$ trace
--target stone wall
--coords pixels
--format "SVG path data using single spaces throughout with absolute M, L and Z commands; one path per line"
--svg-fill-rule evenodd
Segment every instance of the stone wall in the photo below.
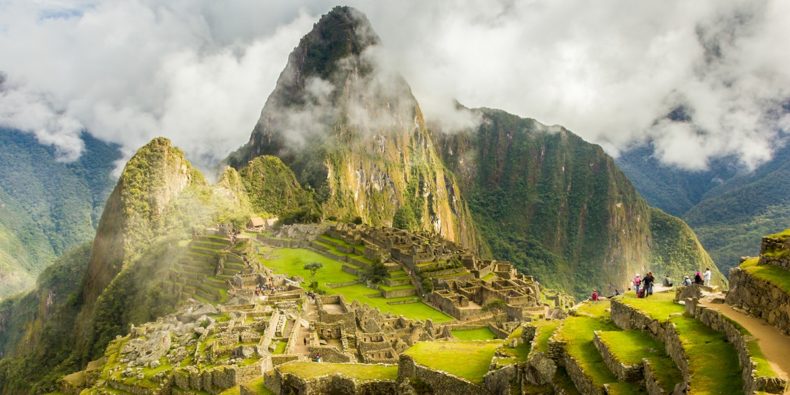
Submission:
M 517 369 L 516 365 L 509 365 L 495 370 L 489 371 L 484 377 L 484 387 L 492 394 L 502 395 L 509 394 L 512 386 L 517 383 Z
M 254 364 L 243 367 L 231 366 L 220 367 L 208 370 L 200 371 L 193 366 L 176 369 L 173 374 L 173 384 L 176 388 L 187 391 L 202 391 L 214 394 L 218 393 L 226 389 L 261 376 L 262 370 L 260 364 Z M 117 388 L 117 389 L 129 392 L 127 389 Z
M 790 237 L 786 236 L 768 236 L 762 238 L 761 242 L 760 259 L 760 264 L 769 264 L 785 268 L 790 270 Z
M 307 348 L 311 355 L 316 354 L 321 355 L 322 361 L 326 362 L 341 363 L 351 362 L 352 358 L 348 354 L 344 353 L 336 348 L 331 346 L 311 346 Z
M 736 350 L 742 371 L 742 376 L 744 384 L 744 393 L 751 394 L 757 391 L 772 393 L 784 393 L 786 385 L 786 381 L 777 377 L 767 377 L 757 376 L 755 369 L 756 365 L 750 354 L 748 343 L 751 339 L 746 338 L 740 325 L 734 322 L 720 313 L 704 306 L 696 305 L 694 308 L 694 315 L 696 319 L 717 332 L 723 333 Z
M 383 297 L 388 299 L 393 298 L 406 297 L 415 296 L 417 292 L 415 288 L 403 288 L 405 289 L 386 290 L 382 291 Z
M 642 380 L 643 376 L 643 367 L 641 363 L 634 365 L 627 365 L 618 360 L 610 351 L 608 345 L 603 341 L 600 338 L 597 331 L 594 332 L 593 343 L 601 355 L 604 362 L 610 371 L 617 377 L 619 381 L 625 381 L 636 382 Z
M 394 395 L 398 393 L 397 388 L 397 382 L 389 380 L 367 380 L 363 381 L 328 372 L 328 375 L 308 379 L 275 370 L 274 374 L 265 377 L 265 383 L 268 388 L 275 390 L 275 393 L 306 395 L 335 394 L 362 395 L 372 395 L 376 394 L 387 395 Z
M 434 370 L 418 364 L 409 355 L 401 354 L 399 360 L 398 377 L 398 381 L 403 381 L 408 378 L 411 381 L 417 380 L 426 384 L 430 387 L 435 394 L 485 394 L 489 393 L 484 387 L 472 383 L 467 380 L 448 373 Z
M 682 388 L 687 388 L 690 381 L 689 364 L 678 333 L 674 324 L 668 321 L 663 323 L 653 319 L 642 312 L 615 299 L 611 301 L 611 319 L 619 328 L 645 331 L 656 339 L 664 343 L 665 349 L 667 353 L 681 372 L 683 379 Z
M 766 321 L 786 334 L 790 335 L 790 295 L 771 283 L 758 279 L 739 268 L 733 268 L 730 272 L 730 290 L 726 297 L 727 304 L 741 308 L 750 314 Z
M 587 395 L 603 395 L 604 392 L 603 388 L 595 386 L 591 378 L 585 374 L 579 363 L 569 354 L 565 353 L 564 356 L 563 364 L 571 380 L 580 393 Z

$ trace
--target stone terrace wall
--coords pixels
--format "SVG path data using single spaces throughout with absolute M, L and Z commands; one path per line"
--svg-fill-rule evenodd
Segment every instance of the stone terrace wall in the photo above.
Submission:
M 765 377 L 757 376 L 755 371 L 756 365 L 750 354 L 747 342 L 750 340 L 745 338 L 739 325 L 716 311 L 703 306 L 697 305 L 694 308 L 694 314 L 695 318 L 717 332 L 723 333 L 736 350 L 742 370 L 742 376 L 744 383 L 744 393 L 751 394 L 757 391 L 761 391 L 771 393 L 783 393 L 786 386 L 786 382 L 778 377 Z
M 640 381 L 643 376 L 643 371 L 642 364 L 632 365 L 627 365 L 617 360 L 617 359 L 610 351 L 606 343 L 600 339 L 597 331 L 595 331 L 593 339 L 593 343 L 601 355 L 604 362 L 610 371 L 621 381 L 628 381 L 633 382 Z
M 444 372 L 433 370 L 418 364 L 409 355 L 401 354 L 399 360 L 398 377 L 398 381 L 402 381 L 407 378 L 412 381 L 415 379 L 419 380 L 430 386 L 435 394 L 485 394 L 489 393 L 486 389 L 481 386 L 472 383 L 465 379 Z
M 582 394 L 589 395 L 603 395 L 604 393 L 603 388 L 595 386 L 591 378 L 585 374 L 579 364 L 573 357 L 566 353 L 565 353 L 563 363 L 567 372 L 575 386 Z
M 769 264 L 779 266 L 790 270 L 790 237 L 784 236 L 776 237 L 772 237 L 763 237 L 761 243 L 760 264 Z
M 730 272 L 730 290 L 726 297 L 727 304 L 741 308 L 750 314 L 766 321 L 790 336 L 790 295 L 784 292 L 773 284 L 756 278 L 739 268 L 733 268 Z
M 640 311 L 625 304 L 615 299 L 611 301 L 611 317 L 614 323 L 619 327 L 626 330 L 631 329 L 644 331 L 665 344 L 665 348 L 667 353 L 681 372 L 683 377 L 683 387 L 687 388 L 690 381 L 688 358 L 687 358 L 677 331 L 674 325 L 670 322 L 658 322 Z
M 275 389 L 277 393 L 305 395 L 336 394 L 363 395 L 371 395 L 375 394 L 388 395 L 393 395 L 397 394 L 397 382 L 388 380 L 381 380 L 363 381 L 334 374 L 308 379 L 302 378 L 288 373 L 284 374 L 276 370 L 273 374 L 265 377 L 265 383 L 268 388 Z

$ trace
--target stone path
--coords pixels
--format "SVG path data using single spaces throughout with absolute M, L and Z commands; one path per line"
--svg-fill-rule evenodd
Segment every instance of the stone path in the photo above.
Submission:
M 775 327 L 758 318 L 754 317 L 736 309 L 729 305 L 721 303 L 711 303 L 715 295 L 710 295 L 700 300 L 700 304 L 719 312 L 731 319 L 737 322 L 745 328 L 756 338 L 761 350 L 778 375 L 787 379 L 790 372 L 790 336 L 785 335 Z M 790 395 L 790 390 L 785 393 Z

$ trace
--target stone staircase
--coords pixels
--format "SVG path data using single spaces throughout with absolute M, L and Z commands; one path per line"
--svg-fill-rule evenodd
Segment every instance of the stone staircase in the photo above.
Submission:
M 179 257 L 169 272 L 169 281 L 173 290 L 179 293 L 182 299 L 192 298 L 209 303 L 221 303 L 227 300 L 227 291 L 229 287 L 229 281 L 236 275 L 244 272 L 246 265 L 241 256 L 236 253 L 230 239 L 214 235 L 206 235 L 197 237 L 189 242 L 186 249 L 186 253 Z

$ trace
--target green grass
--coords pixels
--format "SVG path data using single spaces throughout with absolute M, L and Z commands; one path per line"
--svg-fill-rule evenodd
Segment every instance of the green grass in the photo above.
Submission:
M 740 390 L 743 385 L 736 351 L 723 335 L 709 328 L 693 318 L 682 315 L 684 307 L 674 303 L 672 292 L 654 294 L 651 298 L 638 299 L 630 295 L 619 298 L 622 302 L 636 308 L 661 322 L 668 321 L 674 324 L 678 333 L 686 355 L 689 360 L 692 394 L 731 394 L 734 388 Z
M 771 238 L 775 238 L 790 237 L 790 229 L 783 230 L 783 231 L 766 236 L 767 237 Z
M 537 329 L 534 341 L 534 350 L 538 352 L 542 352 L 544 353 L 548 351 L 548 342 L 549 338 L 553 335 L 561 322 L 562 321 L 556 320 L 541 320 L 531 323 L 538 328 Z
M 637 309 L 645 313 L 652 318 L 662 322 L 668 320 L 670 316 L 682 314 L 685 310 L 684 306 L 674 303 L 674 292 L 666 292 L 656 293 L 647 298 L 637 298 L 633 293 L 629 292 L 619 297 L 618 301 Z
M 683 316 L 678 316 L 671 319 L 680 334 L 681 341 L 689 361 L 689 367 L 692 378 L 691 385 L 693 393 L 718 394 L 731 394 L 733 388 L 741 389 L 743 385 L 737 355 L 732 345 L 727 342 L 723 335 L 714 331 L 695 319 Z
M 397 365 L 391 365 L 343 363 L 290 362 L 276 367 L 283 373 L 289 373 L 307 379 L 324 376 L 330 374 L 339 374 L 343 376 L 360 380 L 397 380 Z
M 319 284 L 319 288 L 329 294 L 336 294 L 345 297 L 348 302 L 356 300 L 360 302 L 379 309 L 383 312 L 403 316 L 410 319 L 423 320 L 430 319 L 435 323 L 451 322 L 453 318 L 421 302 L 417 303 L 394 305 L 387 303 L 403 299 L 399 298 L 386 299 L 380 296 L 370 296 L 377 294 L 377 290 L 358 284 L 335 288 L 327 288 L 325 283 L 339 283 L 357 280 L 357 276 L 342 271 L 343 263 L 325 257 L 311 250 L 282 248 L 270 250 L 271 259 L 261 259 L 262 263 L 277 273 L 300 276 L 308 282 L 312 279 L 309 271 L 304 269 L 304 265 L 311 262 L 319 262 L 323 264 L 322 268 L 317 271 L 315 279 Z
M 566 352 L 576 360 L 582 369 L 592 380 L 595 386 L 600 387 L 604 384 L 617 382 L 616 378 L 606 367 L 599 352 L 593 342 L 593 331 L 602 331 L 617 330 L 616 326 L 605 316 L 594 316 L 581 315 L 577 316 L 569 316 L 558 330 L 558 336 L 567 343 Z M 588 303 L 580 307 L 580 312 L 593 314 L 603 310 L 609 304 L 601 302 L 596 304 Z
M 245 386 L 255 391 L 256 394 L 263 395 L 274 395 L 274 393 L 265 386 L 263 377 L 259 377 L 249 382 L 244 383 Z
M 785 293 L 790 294 L 790 271 L 774 265 L 758 265 L 759 259 L 755 257 L 745 260 L 740 266 L 740 268 L 749 274 L 757 278 L 770 283 L 778 287 Z
M 279 341 L 275 341 L 275 348 L 273 352 L 273 354 L 277 355 L 282 354 L 284 353 L 287 346 L 287 342 L 277 340 Z
M 487 327 L 481 327 L 483 328 L 467 329 L 463 329 L 451 330 L 452 335 L 456 338 L 460 340 L 491 340 L 496 339 L 496 335 Z
M 624 331 L 602 331 L 598 332 L 599 337 L 618 361 L 628 365 L 634 365 L 641 364 L 643 358 L 648 358 L 655 374 L 667 393 L 671 393 L 675 384 L 682 381 L 681 373 L 664 351 L 664 345 L 644 332 L 631 330 Z
M 449 373 L 468 380 L 473 383 L 479 384 L 483 382 L 483 377 L 488 371 L 489 366 L 496 350 L 503 343 L 500 341 L 436 341 L 432 342 L 419 342 L 404 352 L 415 360 L 417 364 Z

